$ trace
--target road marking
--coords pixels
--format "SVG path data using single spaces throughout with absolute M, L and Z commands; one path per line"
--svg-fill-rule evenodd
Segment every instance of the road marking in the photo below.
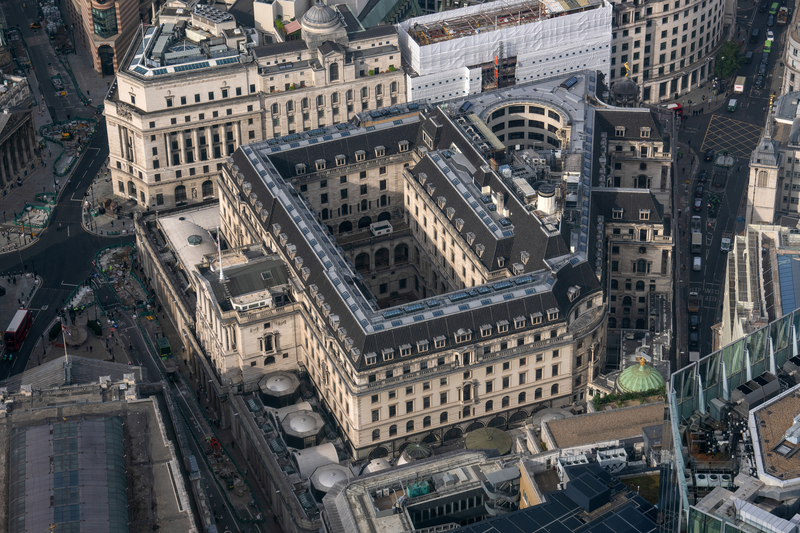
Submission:
M 76 284 L 72 284 L 66 283 L 62 281 L 61 285 L 66 286 L 78 287 L 80 285 Z

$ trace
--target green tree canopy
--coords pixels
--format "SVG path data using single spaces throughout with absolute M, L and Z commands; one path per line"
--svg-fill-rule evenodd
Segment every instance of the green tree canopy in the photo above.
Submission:
M 715 67 L 715 73 L 720 77 L 724 79 L 734 76 L 740 65 L 742 56 L 740 46 L 734 41 L 726 41 L 717 55 Z

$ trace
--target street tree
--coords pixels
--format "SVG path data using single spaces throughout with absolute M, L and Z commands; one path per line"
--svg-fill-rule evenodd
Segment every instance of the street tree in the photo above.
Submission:
M 733 41 L 726 41 L 721 48 L 717 55 L 715 67 L 715 72 L 720 78 L 725 79 L 730 78 L 734 76 L 740 65 L 742 57 L 740 45 Z

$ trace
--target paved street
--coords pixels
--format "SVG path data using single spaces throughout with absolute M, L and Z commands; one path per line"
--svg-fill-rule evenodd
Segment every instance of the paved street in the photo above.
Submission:
M 785 26 L 766 27 L 767 14 L 757 12 L 751 3 L 748 8 L 739 12 L 738 22 L 752 21 L 752 26 L 743 26 L 739 34 L 746 39 L 745 52 L 754 51 L 753 63 L 741 65 L 738 76 L 746 76 L 745 94 L 733 94 L 733 87 L 728 87 L 728 96 L 718 100 L 719 106 L 716 110 L 699 115 L 687 114 L 685 124 L 679 129 L 679 141 L 685 149 L 683 158 L 678 160 L 676 185 L 679 189 L 680 229 L 680 284 L 676 308 L 677 326 L 686 333 L 688 326 L 687 298 L 690 291 L 697 291 L 704 298 L 700 316 L 700 356 L 712 352 L 712 337 L 710 327 L 720 321 L 724 282 L 726 277 L 727 255 L 720 250 L 722 234 L 741 231 L 744 224 L 736 219 L 744 213 L 743 205 L 749 173 L 749 158 L 759 139 L 765 123 L 770 94 L 775 94 L 773 87 L 779 86 L 779 80 L 782 51 L 785 45 Z M 725 149 L 736 158 L 729 180 L 716 188 L 712 183 L 714 172 L 713 162 L 704 161 L 704 154 L 709 148 L 717 152 Z M 704 234 L 701 271 L 692 271 L 692 265 L 690 221 L 693 215 L 701 216 Z M 755 84 L 767 28 L 775 32 L 775 44 L 770 55 L 764 90 L 756 88 Z M 698 173 L 707 170 L 708 176 L 701 211 L 697 212 L 693 209 Z M 722 197 L 717 219 L 710 219 L 708 215 L 709 191 Z M 687 335 L 683 334 L 679 350 L 678 367 L 688 364 Z M 749 38 L 751 28 L 760 28 L 761 36 L 757 43 L 750 43 Z M 732 97 L 738 100 L 737 110 L 730 112 L 727 103 Z

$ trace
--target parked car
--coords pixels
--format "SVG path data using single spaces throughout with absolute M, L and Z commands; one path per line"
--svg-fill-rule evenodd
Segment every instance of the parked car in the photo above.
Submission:
M 714 155 L 714 151 L 713 149 L 709 149 L 705 154 L 705 158 L 704 156 L 705 161 L 713 161 Z
M 774 25 L 774 21 L 775 19 L 774 15 L 769 15 L 768 19 L 767 20 L 767 26 L 769 27 Z
M 689 329 L 692 330 L 697 330 L 699 327 L 700 322 L 700 318 L 699 315 L 693 313 L 689 315 Z
M 698 185 L 695 191 L 695 197 L 700 198 L 702 197 L 704 192 L 704 188 L 703 185 Z
M 698 182 L 701 183 L 705 183 L 708 177 L 708 173 L 705 169 L 698 174 Z
M 764 78 L 762 75 L 758 75 L 755 82 L 755 87 L 760 89 L 763 88 L 764 84 Z
M 774 41 L 774 34 L 772 30 L 768 30 L 766 40 L 769 41 Z

